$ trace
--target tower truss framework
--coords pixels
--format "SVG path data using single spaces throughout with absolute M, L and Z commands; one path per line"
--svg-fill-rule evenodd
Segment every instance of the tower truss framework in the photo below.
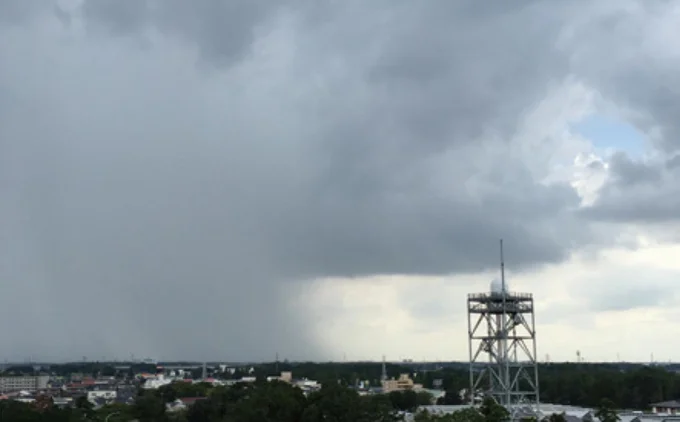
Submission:
M 468 313 L 470 368 L 469 367 L 470 399 L 472 405 L 486 396 L 491 396 L 513 414 L 519 413 L 536 413 L 539 409 L 539 388 L 535 321 L 533 296 L 529 293 L 511 293 L 506 291 L 504 282 L 502 290 L 468 295 Z

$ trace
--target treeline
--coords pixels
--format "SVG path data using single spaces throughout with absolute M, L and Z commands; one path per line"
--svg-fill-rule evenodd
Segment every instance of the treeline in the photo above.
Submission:
M 595 408 L 603 399 L 611 400 L 617 408 L 644 410 L 652 403 L 680 398 L 680 374 L 663 367 L 635 365 L 573 363 L 569 364 L 542 364 L 539 368 L 541 401 L 546 403 L 565 404 Z M 214 368 L 208 370 L 211 377 L 236 379 L 246 376 L 253 376 L 262 381 L 268 376 L 277 375 L 282 371 L 291 371 L 295 379 L 306 378 L 324 383 L 337 382 L 351 387 L 367 381 L 370 386 L 379 386 L 382 373 L 382 365 L 376 362 L 364 363 L 301 363 L 279 362 L 237 368 L 234 373 L 228 372 L 222 373 Z M 469 379 L 468 372 L 464 366 L 451 367 L 435 370 L 424 370 L 418 365 L 411 366 L 387 363 L 386 368 L 388 377 L 397 377 L 402 373 L 408 373 L 415 381 L 427 388 L 434 388 L 446 391 L 446 396 L 439 402 L 443 404 L 460 404 L 459 392 L 468 387 Z M 89 362 L 63 365 L 53 365 L 48 369 L 52 373 L 66 376 L 72 373 L 92 375 L 109 375 L 113 369 L 110 363 Z M 140 372 L 155 372 L 155 365 L 139 364 L 123 370 L 125 377 Z M 6 374 L 32 373 L 33 367 L 7 368 Z
M 170 403 L 178 399 L 187 398 L 206 398 L 211 396 L 216 387 L 208 383 L 196 383 L 174 382 L 162 386 L 147 393 L 153 395 L 165 403 Z M 406 391 L 395 391 L 385 394 L 392 408 L 399 411 L 413 411 L 420 406 L 434 404 L 434 397 L 428 391 L 418 391 L 408 390 Z M 349 386 L 344 385 L 335 381 L 330 381 L 322 385 L 327 387 L 330 385 L 339 386 L 345 389 L 354 390 Z M 265 381 L 259 384 L 269 385 Z
M 545 403 L 562 404 L 595 408 L 604 400 L 609 400 L 619 409 L 647 410 L 652 403 L 680 398 L 680 373 L 659 366 L 605 364 L 567 363 L 565 364 L 544 364 L 539 366 L 539 376 L 541 401 Z M 270 363 L 254 367 L 254 374 L 246 373 L 250 367 L 227 377 L 238 378 L 244 375 L 255 375 L 259 380 L 283 371 L 291 371 L 295 378 L 306 378 L 324 382 L 335 381 L 350 386 L 358 385 L 362 381 L 368 381 L 369 385 L 379 386 L 382 373 L 382 365 L 378 363 Z M 429 389 L 440 389 L 446 391 L 445 397 L 440 400 L 439 404 L 460 404 L 460 391 L 469 387 L 469 374 L 465 367 L 457 367 L 423 371 L 416 367 L 386 363 L 387 377 L 397 377 L 403 373 L 408 373 L 418 383 Z
M 319 391 L 306 395 L 298 388 L 282 381 L 258 381 L 253 383 L 239 383 L 230 387 L 223 386 L 215 387 L 206 383 L 189 384 L 178 382 L 153 390 L 140 390 L 133 405 L 113 405 L 94 410 L 92 406 L 84 397 L 80 397 L 72 408 L 61 409 L 55 406 L 51 398 L 41 395 L 34 403 L 23 403 L 10 400 L 0 401 L 0 421 L 50 422 L 100 421 L 125 422 L 136 420 L 143 422 L 362 422 L 383 422 L 399 420 L 400 411 L 413 411 L 421 405 L 430 403 L 432 398 L 425 393 L 407 392 L 361 395 L 356 389 L 337 381 L 325 382 Z M 502 408 L 487 400 L 481 408 L 463 410 L 447 416 L 420 415 L 417 422 L 439 421 L 464 422 L 500 422 L 508 419 Z M 608 380 L 613 385 L 619 380 L 641 380 L 641 389 L 646 386 L 644 379 L 655 380 L 654 376 L 675 377 L 671 373 L 652 368 L 642 368 L 615 376 L 608 368 L 593 367 L 583 373 L 622 377 Z M 169 411 L 167 406 L 175 403 L 178 398 L 193 397 L 193 404 L 184 410 Z M 601 400 L 592 407 L 600 407 L 600 413 L 621 406 L 610 400 Z M 547 379 L 560 373 L 558 367 L 546 371 Z M 576 370 L 574 378 L 583 382 L 586 378 L 577 378 L 580 373 Z M 559 418 L 551 416 L 550 421 L 558 422 Z M 442 373 L 452 381 L 451 374 Z M 601 382 L 596 388 L 605 388 Z M 454 376 L 462 375 L 459 370 Z
M 99 422 L 128 422 L 134 420 L 142 422 L 395 422 L 403 419 L 400 410 L 412 411 L 416 406 L 406 409 L 400 409 L 393 399 L 403 394 L 398 392 L 388 395 L 359 395 L 357 391 L 335 382 L 326 384 L 317 392 L 305 396 L 301 390 L 284 382 L 239 383 L 231 387 L 214 387 L 203 391 L 207 396 L 194 402 L 188 409 L 169 412 L 165 404 L 175 396 L 181 394 L 180 390 L 168 395 L 180 382 L 159 391 L 141 391 L 133 405 L 106 406 L 95 411 L 85 398 L 78 399 L 73 408 L 61 409 L 55 407 L 49 398 L 43 397 L 31 404 L 12 401 L 0 401 L 0 420 L 16 422 L 80 422 L 84 421 Z M 509 420 L 509 413 L 491 399 L 486 399 L 479 408 L 468 408 L 444 415 L 435 415 L 419 411 L 415 416 L 415 422 L 504 422 Z M 619 419 L 606 402 L 595 414 L 604 422 L 615 422 Z M 565 422 L 564 415 L 550 415 L 541 422 Z M 535 418 L 525 417 L 526 422 L 535 422 Z
M 354 390 L 335 382 L 326 384 L 318 391 L 306 396 L 299 388 L 280 381 L 269 382 L 239 383 L 230 387 L 210 387 L 206 385 L 195 386 L 196 392 L 178 382 L 157 390 L 140 391 L 133 405 L 105 406 L 95 411 L 85 398 L 78 399 L 73 408 L 60 409 L 54 406 L 50 398 L 40 397 L 35 403 L 22 403 L 14 401 L 0 401 L 0 421 L 58 422 L 95 421 L 123 422 L 138 420 L 142 422 L 323 422 L 333 421 L 342 422 L 378 422 L 397 421 L 400 410 L 413 410 L 419 405 L 418 400 L 424 398 L 423 394 L 413 396 L 414 402 L 409 401 L 414 392 L 383 395 L 360 395 Z M 171 403 L 184 394 L 200 394 L 204 395 L 185 410 L 167 411 L 167 404 Z
M 605 399 L 609 400 L 618 408 L 641 410 L 649 409 L 651 403 L 680 398 L 680 374 L 668 370 L 662 367 L 646 366 L 641 366 L 628 370 L 621 370 L 615 365 L 561 364 L 563 365 L 547 365 L 539 369 L 541 394 L 541 401 L 550 403 L 569 404 L 588 407 L 595 407 Z
M 77 362 L 71 363 L 45 365 L 19 365 L 9 366 L 0 372 L 0 376 L 14 376 L 31 375 L 48 374 L 59 377 L 67 377 L 75 375 L 79 375 L 87 377 L 110 376 L 115 376 L 120 378 L 129 377 L 139 373 L 155 373 L 157 369 L 156 365 L 143 363 L 123 364 L 119 366 L 109 362 Z
M 618 408 L 641 410 L 649 409 L 651 403 L 680 398 L 680 373 L 660 366 L 574 363 L 563 364 L 543 364 L 539 366 L 540 400 L 545 403 L 564 404 L 587 407 L 596 407 L 604 400 L 609 400 Z M 255 369 L 257 374 L 262 376 L 276 374 L 276 369 L 292 371 L 295 378 L 307 378 L 321 381 L 336 379 L 347 385 L 355 385 L 359 380 L 368 381 L 373 386 L 378 386 L 383 366 L 379 363 L 294 363 L 282 364 L 263 364 Z M 444 404 L 460 404 L 459 392 L 469 387 L 469 373 L 464 367 L 445 368 L 438 370 L 421 371 L 418 367 L 390 364 L 386 364 L 388 377 L 396 377 L 403 373 L 409 373 L 416 383 L 420 383 L 426 388 L 438 388 L 447 392 Z

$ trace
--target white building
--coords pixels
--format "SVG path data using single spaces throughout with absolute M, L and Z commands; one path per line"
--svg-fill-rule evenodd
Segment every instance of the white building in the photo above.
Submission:
M 93 402 L 97 399 L 104 399 L 108 401 L 114 400 L 117 396 L 117 392 L 113 390 L 96 390 L 92 391 L 87 391 L 87 400 Z
M 151 378 L 147 378 L 141 388 L 148 389 L 156 389 L 162 386 L 167 385 L 171 383 L 176 379 L 172 378 L 167 378 L 163 375 L 159 375 Z
M 0 377 L 0 393 L 4 393 L 20 391 L 24 390 L 29 391 L 34 391 L 43 390 L 47 388 L 49 380 L 49 375 L 39 375 L 37 376 L 6 376 Z

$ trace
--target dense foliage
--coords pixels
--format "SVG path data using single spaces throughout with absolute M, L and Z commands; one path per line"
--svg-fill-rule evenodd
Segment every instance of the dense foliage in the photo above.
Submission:
M 141 391 L 133 406 L 113 405 L 94 410 L 87 400 L 78 399 L 73 409 L 57 409 L 49 398 L 41 397 L 33 403 L 21 403 L 13 401 L 0 401 L 0 421 L 65 421 L 99 421 L 120 422 L 134 420 L 153 422 L 202 422 L 247 421 L 276 422 L 297 421 L 301 422 L 330 421 L 392 421 L 400 411 L 412 411 L 421 405 L 432 403 L 432 397 L 425 393 L 408 392 L 383 395 L 360 395 L 353 387 L 360 384 L 377 385 L 381 374 L 381 365 L 374 363 L 340 364 L 286 364 L 260 365 L 247 372 L 260 380 L 254 383 L 241 383 L 231 387 L 213 387 L 209 384 L 177 382 L 155 390 Z M 540 368 L 541 396 L 543 402 L 567 404 L 596 408 L 604 421 L 616 422 L 615 408 L 648 409 L 650 403 L 680 398 L 680 374 L 660 367 L 641 366 L 625 367 L 609 364 L 551 364 Z M 390 378 L 406 372 L 428 389 L 436 385 L 446 391 L 446 395 L 438 400 L 440 404 L 460 404 L 460 390 L 466 389 L 469 378 L 464 366 L 433 369 L 393 365 L 387 365 Z M 503 420 L 502 412 L 487 403 L 482 412 L 468 409 L 451 415 L 418 415 L 419 421 L 478 421 Z M 299 378 L 326 380 L 321 390 L 306 396 L 298 388 L 282 382 L 264 382 L 264 377 L 275 374 L 275 370 L 290 370 Z M 186 411 L 168 412 L 165 405 L 181 398 L 192 398 L 196 400 Z M 549 417 L 550 422 L 561 422 L 560 414 Z M 75 364 L 73 370 L 87 373 Z M 239 377 L 238 372 L 224 377 Z M 93 372 L 100 371 L 95 367 L 87 367 Z
M 141 391 L 133 406 L 107 406 L 96 411 L 85 401 L 79 400 L 73 409 L 59 409 L 43 400 L 28 404 L 14 401 L 0 401 L 0 420 L 23 422 L 48 422 L 102 421 L 117 422 L 136 420 L 143 422 L 224 422 L 228 421 L 277 422 L 384 422 L 396 420 L 397 411 L 392 402 L 393 395 L 379 395 L 361 396 L 356 391 L 336 383 L 326 384 L 318 391 L 306 397 L 300 389 L 283 382 L 240 383 L 230 387 L 217 387 L 206 390 L 203 398 L 195 401 L 187 410 L 168 412 L 166 404 L 187 393 L 185 383 L 175 383 L 162 389 L 151 391 Z
M 556 363 L 540 365 L 539 376 L 542 402 L 595 408 L 601 404 L 603 400 L 610 400 L 616 408 L 638 409 L 642 410 L 649 409 L 651 403 L 680 398 L 680 369 L 634 364 Z M 441 369 L 414 364 L 410 365 L 405 364 L 401 365 L 387 364 L 388 377 L 396 377 L 401 373 L 410 373 L 416 383 L 420 383 L 426 388 L 433 388 L 436 380 L 441 380 L 441 388 L 447 392 L 446 397 L 439 402 L 443 404 L 461 404 L 459 392 L 469 386 L 469 377 L 467 365 L 460 364 Z M 277 365 L 279 370 L 290 370 L 299 378 L 305 377 L 318 380 L 339 379 L 344 385 L 354 385 L 358 381 L 369 381 L 371 385 L 378 385 L 381 373 L 381 365 L 377 363 L 318 364 L 310 363 L 290 363 Z M 257 375 L 274 373 L 274 363 L 257 367 L 256 371 Z

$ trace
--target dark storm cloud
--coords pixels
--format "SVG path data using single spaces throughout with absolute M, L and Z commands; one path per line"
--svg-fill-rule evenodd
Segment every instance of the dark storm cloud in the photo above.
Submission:
M 621 152 L 617 152 L 611 158 L 609 162 L 609 168 L 613 177 L 612 183 L 622 186 L 628 187 L 632 185 L 643 184 L 654 184 L 661 181 L 662 174 L 659 168 L 656 168 L 645 163 L 633 161 L 626 154 Z
M 647 223 L 656 225 L 677 222 L 680 217 L 676 211 L 680 205 L 680 172 L 677 166 L 675 156 L 652 160 L 632 159 L 623 153 L 617 153 L 611 158 L 608 173 L 608 180 L 602 188 L 596 201 L 593 205 L 580 211 L 585 217 L 602 221 Z
M 517 240 L 517 264 L 562 260 L 571 246 L 560 244 L 552 232 L 537 228 L 557 215 L 569 218 L 563 211 L 579 201 L 570 188 L 558 186 L 546 188 L 532 180 L 520 163 L 510 163 L 501 170 L 490 161 L 473 164 L 458 161 L 456 155 L 485 154 L 485 145 L 473 145 L 488 130 L 511 135 L 520 115 L 545 95 L 547 83 L 562 77 L 563 58 L 553 52 L 559 21 L 554 6 L 529 0 L 514 8 L 492 8 L 439 1 L 436 7 L 403 2 L 388 2 L 366 7 L 364 2 L 326 2 L 308 9 L 306 2 L 293 2 L 287 13 L 297 13 L 314 31 L 296 39 L 301 61 L 307 59 L 299 79 L 321 73 L 336 49 L 342 53 L 347 80 L 328 78 L 314 103 L 307 116 L 312 132 L 302 141 L 299 159 L 317 160 L 313 167 L 282 169 L 290 174 L 257 174 L 263 184 L 276 190 L 282 176 L 301 179 L 303 186 L 287 185 L 289 198 L 275 197 L 263 192 L 276 217 L 256 213 L 278 266 L 292 277 L 393 272 L 412 273 L 479 270 L 494 261 L 486 250 L 501 235 Z M 267 16 L 274 14 L 271 3 L 202 1 L 187 10 L 184 2 L 113 2 L 90 0 L 83 6 L 91 20 L 119 28 L 140 28 L 140 22 L 183 35 L 209 57 L 221 63 L 225 56 L 240 56 L 252 46 L 253 29 Z M 433 187 L 428 167 L 436 155 L 447 151 L 453 156 L 449 188 Z M 474 199 L 458 189 L 464 182 L 490 188 L 490 193 Z M 244 137 L 238 148 L 254 149 Z M 514 193 L 519 189 L 526 193 L 520 200 Z M 139 7 L 151 15 L 142 19 Z M 280 89 L 282 95 L 293 95 L 289 89 Z M 212 46 L 228 44 L 223 51 Z M 353 24 L 350 33 L 344 23 Z M 566 5 L 558 9 L 568 14 Z
M 259 1 L 87 1 L 80 10 L 70 10 L 71 19 L 85 18 L 88 37 L 78 32 L 77 24 L 56 34 L 53 27 L 0 28 L 11 42 L 0 43 L 6 65 L 0 70 L 0 85 L 13 100 L 0 109 L 2 252 L 1 276 L 13 289 L 0 298 L 6 341 L 0 351 L 11 356 L 33 353 L 55 356 L 151 354 L 162 357 L 261 359 L 275 355 L 314 358 L 328 353 L 317 343 L 303 305 L 294 301 L 307 278 L 395 273 L 418 274 L 466 273 L 497 267 L 497 238 L 505 237 L 514 270 L 559 261 L 592 238 L 588 229 L 573 213 L 580 200 L 568 185 L 539 183 L 527 168 L 535 157 L 518 154 L 517 125 L 546 93 L 549 84 L 561 81 L 569 72 L 565 53 L 556 48 L 562 23 L 584 12 L 572 2 L 517 2 L 515 7 L 482 7 L 480 2 L 291 2 L 285 8 Z M 196 72 L 190 46 L 216 69 L 209 74 Z M 143 36 L 148 29 L 158 30 L 141 49 L 119 37 Z
M 265 0 L 200 0 L 188 2 L 181 0 L 85 0 L 83 7 L 85 18 L 96 27 L 98 25 L 116 35 L 141 34 L 145 29 L 153 28 L 169 35 L 178 36 L 195 44 L 203 57 L 220 64 L 231 64 L 246 55 L 254 41 L 258 29 L 267 30 L 260 27 L 266 24 L 266 18 L 270 17 L 280 8 L 279 3 Z

